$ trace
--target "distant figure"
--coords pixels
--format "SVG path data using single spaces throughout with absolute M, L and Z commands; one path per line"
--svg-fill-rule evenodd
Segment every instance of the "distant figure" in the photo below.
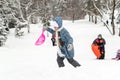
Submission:
M 106 43 L 105 39 L 103 38 L 101 34 L 99 34 L 97 38 L 97 40 L 96 38 L 93 42 L 94 45 L 98 45 L 99 46 L 100 54 L 101 52 L 101 57 L 98 59 L 104 59 L 105 57 L 105 46 L 104 46 Z
M 109 23 L 107 19 L 106 23 L 108 26 Z
M 114 60 L 120 60 L 120 49 L 118 49 L 117 54 L 115 58 L 111 58 Z

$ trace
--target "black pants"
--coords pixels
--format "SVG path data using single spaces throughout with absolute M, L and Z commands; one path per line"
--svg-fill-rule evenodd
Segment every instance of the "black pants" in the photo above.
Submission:
M 105 48 L 104 47 L 100 47 L 100 51 L 101 55 L 99 59 L 104 59 L 105 57 Z
M 66 58 L 58 56 L 57 57 L 57 62 L 59 67 L 64 67 L 65 66 L 63 60 Z M 71 59 L 67 59 L 70 64 L 75 67 L 79 67 L 80 65 L 77 61 L 72 58 Z
M 56 46 L 55 42 L 55 41 L 51 43 L 53 44 L 51 45 Z
M 54 46 L 56 46 L 56 42 L 54 38 L 51 38 L 52 44 Z
M 100 58 L 98 59 L 104 59 L 105 58 L 105 54 L 106 53 L 102 52 Z

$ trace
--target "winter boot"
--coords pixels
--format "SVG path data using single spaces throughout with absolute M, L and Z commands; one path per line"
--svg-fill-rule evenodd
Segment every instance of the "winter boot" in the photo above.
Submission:
M 63 61 L 64 59 L 64 57 L 62 57 L 58 56 L 57 58 L 57 62 L 59 67 L 64 67 L 65 66 Z
M 68 62 L 75 67 L 77 67 L 81 66 L 77 61 L 72 58 L 67 60 L 69 61 Z

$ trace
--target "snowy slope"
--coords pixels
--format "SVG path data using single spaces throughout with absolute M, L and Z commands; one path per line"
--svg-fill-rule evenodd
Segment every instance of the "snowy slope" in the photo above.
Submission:
M 29 34 L 25 34 L 25 36 L 20 38 L 17 38 L 13 37 L 14 33 L 10 32 L 12 33 L 9 36 L 9 38 L 4 47 L 0 47 L 0 80 L 119 80 L 119 72 L 120 62 L 111 60 L 111 58 L 115 57 L 117 49 L 120 49 L 120 38 L 117 36 L 111 36 L 107 29 L 101 24 L 96 25 L 92 23 L 88 22 L 88 20 L 78 20 L 80 21 L 75 21 L 75 24 L 70 21 L 64 21 L 64 27 L 67 28 L 70 33 L 74 39 L 75 55 L 75 59 L 83 66 L 76 68 L 75 68 L 71 65 L 68 63 L 66 59 L 64 60 L 65 64 L 65 68 L 58 68 L 56 61 L 56 47 L 52 47 L 52 44 L 50 39 L 52 35 L 46 32 L 45 31 L 46 40 L 44 44 L 40 46 L 35 46 L 34 44 L 38 37 L 40 36 L 41 30 L 40 24 L 34 25 L 36 24 L 31 24 L 31 33 Z M 106 59 L 104 60 L 96 60 L 94 55 L 91 50 L 91 45 L 92 41 L 96 38 L 99 33 L 101 33 L 105 39 L 107 44 L 106 45 Z

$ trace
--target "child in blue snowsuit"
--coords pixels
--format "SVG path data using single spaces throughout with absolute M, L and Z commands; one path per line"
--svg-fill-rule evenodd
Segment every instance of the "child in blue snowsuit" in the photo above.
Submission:
M 60 17 L 55 17 L 52 22 L 54 23 L 54 28 L 55 30 L 52 29 L 48 27 L 49 28 L 46 28 L 47 31 L 53 34 L 56 34 L 56 40 L 58 49 L 57 47 L 58 51 L 57 52 L 57 62 L 59 67 L 64 67 L 65 66 L 63 60 L 66 58 L 70 64 L 74 66 L 74 67 L 78 67 L 81 65 L 73 58 L 74 56 L 74 50 L 73 43 L 73 39 L 69 33 L 62 25 L 62 18 Z M 51 25 L 52 27 L 52 24 Z

